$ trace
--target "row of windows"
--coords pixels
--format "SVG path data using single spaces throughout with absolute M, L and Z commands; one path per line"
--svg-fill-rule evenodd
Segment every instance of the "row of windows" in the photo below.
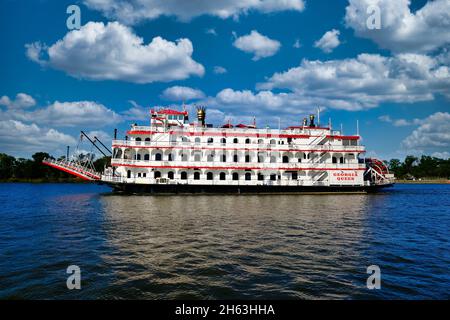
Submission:
M 301 157 L 292 159 L 287 155 L 281 157 L 282 163 L 290 163 L 294 159 L 301 164 L 302 160 Z M 150 154 L 146 154 L 142 156 L 141 154 L 134 155 L 134 160 L 139 160 L 150 161 Z M 332 163 L 345 163 L 345 157 L 336 157 L 332 156 Z M 153 160 L 156 161 L 163 161 L 163 157 L 162 153 L 155 153 Z M 201 162 L 201 154 L 195 154 L 193 161 L 197 162 Z M 258 154 L 257 159 L 257 163 L 264 163 L 264 156 Z M 221 162 L 227 162 L 227 155 L 221 154 L 219 158 Z M 209 154 L 206 161 L 214 161 L 215 157 L 214 154 Z M 233 162 L 237 163 L 239 162 L 239 158 L 237 154 L 232 155 Z M 277 163 L 277 157 L 273 156 L 269 157 L 270 163 Z M 251 157 L 247 153 L 244 160 L 247 164 L 251 162 Z M 166 161 L 174 161 L 174 157 L 173 154 L 168 154 Z M 188 161 L 188 156 L 185 154 L 181 154 L 181 161 Z M 303 154 L 303 160 L 310 159 L 310 154 Z M 352 160 L 355 155 L 351 154 L 349 156 Z
M 179 175 L 180 180 L 188 180 L 188 174 L 186 171 L 182 171 Z M 238 181 L 240 177 L 239 173 L 235 172 L 231 174 L 232 180 Z M 276 174 L 270 174 L 269 179 L 274 181 L 281 178 L 281 176 Z M 201 180 L 201 173 L 197 171 L 193 175 L 193 180 Z M 246 172 L 244 176 L 246 181 L 252 181 L 252 175 L 250 172 Z M 153 176 L 155 179 L 163 177 L 160 171 L 153 172 Z M 175 179 L 175 173 L 171 171 L 167 173 L 167 179 Z M 226 180 L 227 175 L 224 171 L 219 174 L 219 180 Z M 212 172 L 208 172 L 206 175 L 206 180 L 213 180 L 214 176 Z M 261 181 L 265 179 L 264 175 L 259 173 L 256 179 Z M 294 179 L 298 179 L 298 175 L 296 172 L 292 172 L 291 176 L 293 180 Z M 139 178 L 143 177 L 143 178 L 147 177 L 147 173 L 138 173 L 137 176 Z M 127 174 L 127 178 L 131 178 L 131 170 L 128 170 Z
M 186 137 L 181 137 L 181 141 L 184 142 L 192 142 Z M 208 138 L 207 141 L 208 144 L 212 144 L 214 143 L 214 139 L 212 138 Z M 220 141 L 221 144 L 225 144 L 227 143 L 227 139 L 225 138 L 221 138 Z M 198 137 L 194 139 L 194 143 L 198 143 L 197 144 L 201 143 L 201 139 Z M 233 138 L 232 143 L 236 144 L 240 143 L 238 138 Z M 277 143 L 275 139 L 271 139 L 268 143 L 273 145 Z M 245 144 L 250 144 L 251 140 L 247 137 L 244 141 Z M 257 142 L 259 144 L 263 144 L 265 143 L 264 139 L 258 139 Z M 176 136 L 171 136 L 171 142 L 176 142 Z M 143 140 L 139 137 L 138 136 L 135 140 L 135 141 L 140 142 Z M 149 142 L 152 140 L 149 138 L 145 138 L 144 142 Z M 285 141 L 281 140 L 279 140 L 278 144 L 285 144 Z M 293 139 L 289 138 L 288 137 L 287 141 L 289 144 L 292 140 Z

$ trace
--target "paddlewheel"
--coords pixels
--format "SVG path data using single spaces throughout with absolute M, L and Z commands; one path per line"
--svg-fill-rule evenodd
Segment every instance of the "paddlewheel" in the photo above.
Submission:
M 365 178 L 370 181 L 374 185 L 389 185 L 394 183 L 394 175 L 389 172 L 389 168 L 387 166 L 383 161 L 373 158 L 367 158 L 365 161 L 367 168 L 365 174 Z

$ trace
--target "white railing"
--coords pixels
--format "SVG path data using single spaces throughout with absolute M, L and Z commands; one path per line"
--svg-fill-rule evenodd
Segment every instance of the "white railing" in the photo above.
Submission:
M 350 151 L 359 152 L 364 152 L 366 147 L 362 146 L 325 145 L 297 144 L 271 144 L 265 143 L 261 144 L 253 143 L 248 144 L 236 143 L 228 143 L 224 144 L 219 142 L 211 143 L 199 142 L 201 143 L 189 142 L 161 141 L 141 141 L 119 140 L 112 140 L 113 147 L 143 147 L 141 148 L 149 147 L 156 149 L 159 147 L 164 148 L 173 147 L 191 149 L 213 149 L 217 151 L 237 149 L 244 149 L 250 151 L 271 151 L 292 152 L 314 151 L 325 152 L 327 151 L 332 152 L 338 152 L 342 151 L 346 152 Z

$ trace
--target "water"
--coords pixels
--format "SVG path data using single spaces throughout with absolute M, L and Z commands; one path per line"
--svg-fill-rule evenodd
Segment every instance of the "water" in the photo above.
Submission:
M 297 195 L 249 196 L 243 195 L 199 196 L 131 196 L 111 195 L 107 187 L 77 184 L 0 184 L 1 221 L 0 228 L 0 298 L 56 299 L 182 299 L 277 298 L 386 299 L 449 299 L 450 277 L 449 271 L 450 185 L 398 185 L 390 191 L 371 195 Z M 81 269 L 82 290 L 66 289 L 66 267 L 77 264 Z M 378 265 L 381 269 L 381 290 L 368 290 L 366 286 L 368 265 Z

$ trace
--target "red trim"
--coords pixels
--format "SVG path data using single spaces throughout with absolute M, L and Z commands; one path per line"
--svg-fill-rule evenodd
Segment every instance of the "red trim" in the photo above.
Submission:
M 327 138 L 339 139 L 346 140 L 359 140 L 360 138 L 360 136 L 339 136 L 331 135 L 327 135 Z
M 152 109 L 151 112 L 151 114 L 159 114 L 176 115 L 187 115 L 187 111 L 181 111 L 170 109 L 162 109 L 158 111 Z
M 361 151 L 355 150 L 319 150 L 321 149 L 314 150 L 310 150 L 288 149 L 280 149 L 276 150 L 267 148 L 251 149 L 253 148 L 215 148 L 188 146 L 166 146 L 168 147 L 162 146 L 136 146 L 116 145 L 112 145 L 113 148 L 120 148 L 143 149 L 183 149 L 206 150 L 235 150 L 258 151 L 274 151 L 274 152 L 278 151 L 283 152 L 329 152 L 352 153 L 365 153 L 365 150 Z
M 184 136 L 210 136 L 212 137 L 217 136 L 228 137 L 246 137 L 285 138 L 297 138 L 306 139 L 312 137 L 321 137 L 321 135 L 297 134 L 282 133 L 278 134 L 262 133 L 245 133 L 229 132 L 225 131 L 221 132 L 187 132 L 182 132 Z M 126 134 L 133 135 L 149 135 L 163 133 L 165 132 L 139 130 L 129 130 Z M 326 135 L 326 138 L 346 140 L 359 140 L 361 136 L 353 136 L 331 135 Z M 171 130 L 164 133 L 171 135 L 176 134 L 181 134 L 181 132 Z
M 121 166 L 126 167 L 149 168 L 172 169 L 199 169 L 222 170 L 229 170 L 227 169 L 236 170 L 270 170 L 301 171 L 329 171 L 327 170 L 336 171 L 365 171 L 365 168 L 353 168 L 355 169 L 347 168 L 286 168 L 280 167 L 276 168 L 256 167 L 219 167 L 197 166 L 161 166 L 143 165 L 125 164 L 127 165 L 117 164 L 112 164 L 112 166 L 120 167 Z
M 332 130 L 328 127 L 318 127 L 302 126 L 290 126 L 286 128 L 286 130 L 299 129 L 310 129 L 327 130 Z

